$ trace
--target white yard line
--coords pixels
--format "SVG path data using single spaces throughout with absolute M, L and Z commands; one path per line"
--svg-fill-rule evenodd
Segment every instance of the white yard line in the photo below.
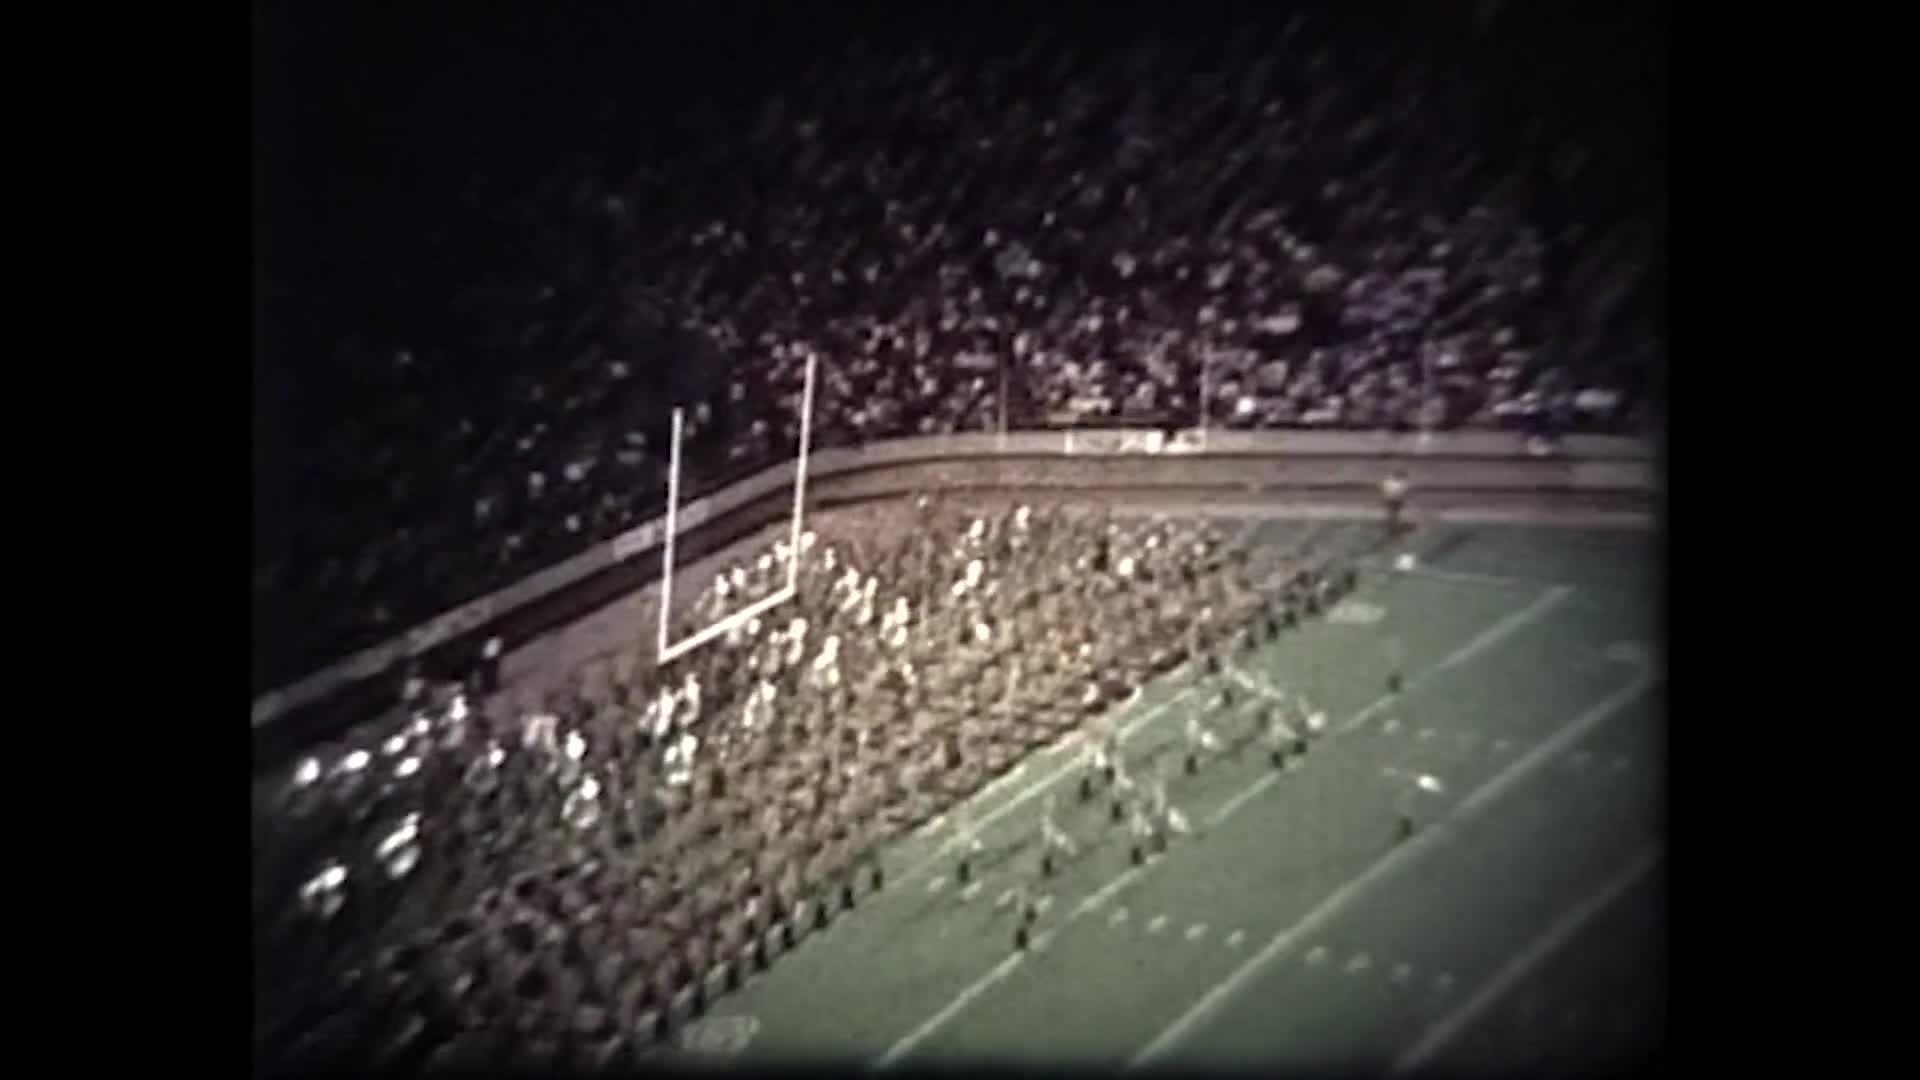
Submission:
M 964 810 L 957 816 L 968 823 L 968 829 L 977 832 L 997 821 L 1045 790 L 1077 767 L 1079 763 L 1069 743 L 1063 745 L 1064 760 L 1052 770 L 1038 777 L 993 809 L 977 816 L 969 816 Z M 1190 685 L 1181 689 L 1165 700 L 1146 709 L 1118 729 L 1117 734 L 1123 741 L 1198 691 L 1198 685 Z M 943 845 L 938 847 L 899 875 L 900 881 L 909 881 L 937 865 L 949 856 Z M 971 796 L 965 805 L 991 800 L 1000 794 L 1000 787 L 1025 775 L 1024 764 Z M 1169 677 L 1183 677 L 1187 671 L 1184 665 Z M 944 817 L 951 822 L 956 816 L 951 809 Z
M 1446 832 L 1439 825 L 1464 823 L 1562 751 L 1645 693 L 1655 681 L 1644 673 L 1523 756 L 1410 842 L 1395 847 L 1358 877 L 1342 885 L 1299 921 L 1274 936 L 1267 945 L 1203 996 L 1136 1055 L 1129 1064 L 1129 1069 L 1151 1063 L 1175 1046 L 1281 954 L 1333 918 L 1365 890 L 1433 847 Z
M 1009 976 L 1018 965 L 1022 954 L 1014 953 L 961 992 L 939 1012 L 894 1043 L 873 1065 L 875 1069 L 890 1067 L 957 1016 L 976 999 Z M 1532 622 L 1565 600 L 1572 590 L 1555 588 L 1464 644 L 1429 672 L 1409 682 L 1409 691 L 1428 675 L 1457 666 L 1479 656 L 1501 640 Z M 1034 946 L 1039 949 L 1067 925 L 1106 902 L 1108 898 L 1138 878 L 1147 867 L 1135 865 L 1071 909 L 1059 926 L 1037 937 Z M 1352 717 L 1335 730 L 1350 730 L 1365 721 L 1369 714 L 1386 703 L 1384 698 Z M 1269 774 L 1228 805 L 1237 810 L 1278 774 Z M 1215 814 L 1208 824 L 1219 825 L 1232 810 Z
M 875 1070 L 887 1068 L 960 1013 L 976 999 L 1004 979 L 1023 959 L 1024 953 L 1014 952 L 1001 961 L 988 974 L 965 989 L 936 1014 L 900 1040 L 870 1066 Z
M 1332 734 L 1345 734 L 1365 724 L 1380 711 L 1437 675 L 1468 662 L 1545 615 L 1570 597 L 1574 590 L 1566 586 L 1556 586 L 1543 592 L 1528 606 L 1513 613 L 1471 640 L 1432 668 L 1415 676 L 1407 683 L 1401 695 L 1383 695 L 1333 729 Z M 1216 811 L 1207 821 L 1209 827 L 1217 826 L 1233 815 L 1247 802 L 1257 797 L 1280 778 L 1280 772 L 1269 772 Z
M 1389 560 L 1373 559 L 1362 564 L 1371 569 L 1396 576 L 1425 579 L 1451 583 L 1469 584 L 1511 589 L 1538 589 L 1559 584 L 1548 580 L 1502 576 L 1470 572 L 1434 569 L 1419 565 L 1409 570 L 1396 569 Z
M 1548 931 L 1512 960 L 1460 1007 L 1427 1029 L 1420 1039 L 1394 1062 L 1391 1073 L 1405 1073 L 1425 1065 L 1490 1007 L 1550 955 L 1564 946 L 1577 932 L 1655 868 L 1662 857 L 1660 849 L 1653 849 L 1643 853 L 1595 894 L 1563 916 Z

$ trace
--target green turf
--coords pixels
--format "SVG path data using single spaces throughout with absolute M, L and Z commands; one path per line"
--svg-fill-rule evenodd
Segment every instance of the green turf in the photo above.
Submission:
M 714 1007 L 712 1017 L 752 1017 L 748 1062 L 953 1063 L 1012 1061 L 1118 1064 L 1132 1059 L 1224 982 L 1235 984 L 1167 1043 L 1165 1061 L 1180 1064 L 1385 1063 L 1404 1051 L 1657 834 L 1660 747 L 1656 689 L 1642 693 L 1515 779 L 1521 760 L 1644 675 L 1617 645 L 1650 642 L 1650 549 L 1645 536 L 1553 530 L 1452 530 L 1413 537 L 1433 573 L 1373 578 L 1356 599 L 1386 608 L 1382 623 L 1313 622 L 1242 663 L 1257 679 L 1310 692 L 1346 730 L 1320 744 L 1294 769 L 1276 776 L 1260 752 L 1208 761 L 1198 776 L 1174 775 L 1169 791 L 1199 831 L 1141 869 L 1130 867 L 1123 836 L 1073 798 L 1073 746 L 1043 752 L 972 801 L 992 856 L 971 896 L 957 889 L 944 826 L 889 851 L 890 886 Z M 1450 790 L 1419 808 L 1431 820 L 1505 776 L 1479 813 L 1393 854 L 1393 791 L 1380 772 L 1387 766 L 1436 773 Z M 1174 766 L 1185 712 L 1204 696 L 1188 674 L 1157 683 L 1121 718 L 1134 758 L 1162 749 Z M 1058 792 L 1061 823 L 1082 842 L 1081 858 L 1041 882 L 1033 842 L 1044 793 Z M 1032 882 L 1052 898 L 1037 927 L 1040 947 L 1012 961 L 1013 916 L 994 902 L 1017 881 Z M 1399 703 L 1382 707 L 1388 633 L 1403 641 L 1410 684 Z M 1345 886 L 1352 894 L 1266 964 L 1245 965 Z M 1486 1058 L 1508 1038 L 1487 1018 L 1462 1030 L 1456 1043 Z M 1255 533 L 1257 542 L 1289 549 L 1313 527 L 1269 522 Z M 1353 527 L 1315 532 L 1341 543 Z
M 1435 1067 L 1451 1072 L 1553 1073 L 1573 1069 L 1614 1071 L 1645 1062 L 1664 1033 L 1664 903 L 1656 878 L 1644 879 L 1600 913 L 1559 950 L 1512 987 L 1437 1057 Z

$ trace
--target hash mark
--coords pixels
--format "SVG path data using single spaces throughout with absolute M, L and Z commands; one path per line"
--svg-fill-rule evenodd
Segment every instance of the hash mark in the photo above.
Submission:
M 1147 927 L 1149 933 L 1156 933 L 1163 929 L 1168 920 L 1163 913 L 1162 915 L 1156 915 L 1149 923 Z

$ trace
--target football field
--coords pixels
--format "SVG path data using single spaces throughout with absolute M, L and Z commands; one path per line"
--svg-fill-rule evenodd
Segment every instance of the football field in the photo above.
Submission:
M 937 821 L 886 852 L 887 886 L 814 932 L 675 1036 L 676 1060 L 870 1067 L 998 1064 L 1175 1067 L 1531 1068 L 1635 1059 L 1663 1036 L 1663 718 L 1656 627 L 1659 584 L 1652 533 L 1457 526 L 1423 530 L 1393 549 L 1421 555 L 1412 573 L 1373 569 L 1353 597 L 1211 678 L 1181 670 L 1152 685 L 1116 719 L 1136 775 L 1164 768 L 1172 800 L 1193 828 L 1140 865 L 1103 799 L 1079 799 L 1080 747 L 1073 739 L 1030 756 L 967 803 L 988 850 L 965 885 L 957 880 L 952 823 Z M 1236 688 L 1236 706 L 1210 720 L 1230 742 L 1267 697 L 1302 691 L 1328 715 L 1329 731 L 1283 770 L 1256 744 L 1207 756 L 1191 775 L 1182 767 L 1184 722 L 1225 683 Z M 1354 545 L 1372 525 L 1230 523 L 1250 543 L 1284 552 L 1311 530 L 1321 543 Z M 1079 852 L 1048 876 L 1039 872 L 1039 822 L 1049 797 Z M 1015 949 L 1016 887 L 1040 895 L 1030 947 Z M 1396 776 L 1431 775 L 1441 792 L 1416 791 Z M 1389 695 L 1386 680 L 1396 650 L 1406 683 Z M 1401 808 L 1417 823 L 1410 838 L 1398 833 Z

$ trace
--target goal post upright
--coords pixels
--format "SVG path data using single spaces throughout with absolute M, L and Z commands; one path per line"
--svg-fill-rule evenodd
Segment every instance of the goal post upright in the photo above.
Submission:
M 801 402 L 799 444 L 796 462 L 795 482 L 788 564 L 787 590 L 797 591 L 802 539 L 804 531 L 805 496 L 811 440 L 811 428 L 817 364 L 817 356 L 810 354 L 806 364 Z
M 657 652 L 664 663 L 669 651 L 670 620 L 674 575 L 676 569 L 675 548 L 677 533 L 677 515 L 680 499 L 681 451 L 684 410 L 676 405 L 671 416 L 670 454 L 667 503 L 660 598 Z
M 656 665 L 665 664 L 746 623 L 797 595 L 801 548 L 804 532 L 806 487 L 811 445 L 811 422 L 816 387 L 817 357 L 809 357 L 806 366 L 800 406 L 799 438 L 795 463 L 794 488 L 785 584 L 775 592 L 743 608 L 729 613 L 678 642 L 671 641 L 673 581 L 677 569 L 676 546 L 681 483 L 684 412 L 679 406 L 673 410 L 668 482 L 668 505 L 665 522 Z

